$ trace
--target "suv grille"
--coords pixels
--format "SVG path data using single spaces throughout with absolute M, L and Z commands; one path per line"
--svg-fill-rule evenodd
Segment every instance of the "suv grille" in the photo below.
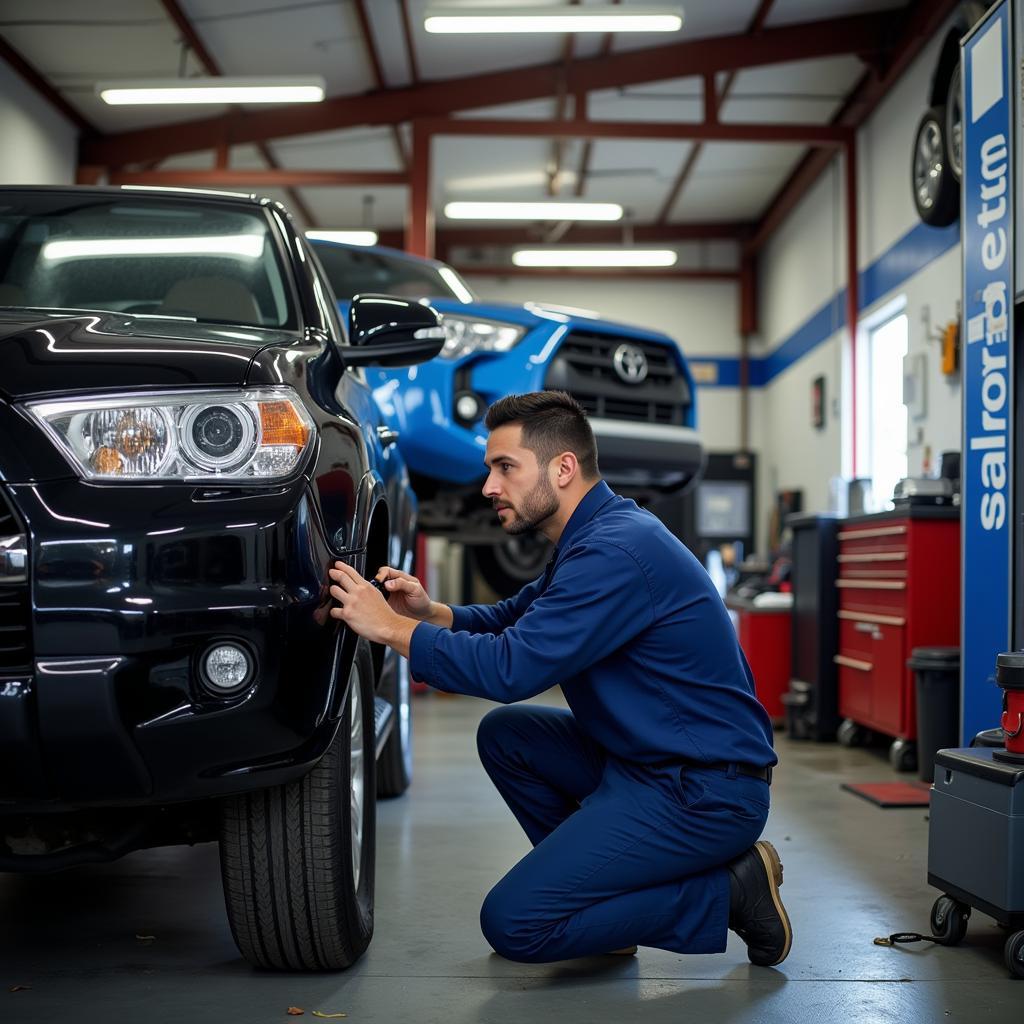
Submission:
M 545 379 L 546 389 L 570 391 L 590 416 L 662 424 L 683 424 L 691 402 L 690 389 L 676 362 L 673 353 L 667 346 L 631 338 L 578 330 L 570 333 L 559 347 Z M 624 381 L 615 370 L 614 353 L 624 343 L 643 352 L 647 361 L 647 377 L 638 384 Z
M 25 583 L 0 583 L 0 676 L 25 673 L 31 670 L 29 585 Z M 16 516 L 5 493 L 0 488 L 0 536 L 24 533 L 24 527 Z

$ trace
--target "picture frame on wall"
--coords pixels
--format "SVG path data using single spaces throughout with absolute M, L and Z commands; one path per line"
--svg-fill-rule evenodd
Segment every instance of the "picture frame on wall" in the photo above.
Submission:
M 814 429 L 820 430 L 825 427 L 826 419 L 826 379 L 824 375 L 819 375 L 812 380 L 811 395 L 812 425 Z

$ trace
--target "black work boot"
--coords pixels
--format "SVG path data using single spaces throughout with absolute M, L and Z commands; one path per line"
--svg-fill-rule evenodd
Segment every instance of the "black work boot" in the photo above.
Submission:
M 779 894 L 779 888 L 783 881 L 783 867 L 777 852 L 770 842 L 760 841 L 728 866 L 730 881 L 730 902 L 729 925 L 747 944 L 749 961 L 758 966 L 774 966 L 782 962 L 789 953 L 792 942 L 792 928 Z

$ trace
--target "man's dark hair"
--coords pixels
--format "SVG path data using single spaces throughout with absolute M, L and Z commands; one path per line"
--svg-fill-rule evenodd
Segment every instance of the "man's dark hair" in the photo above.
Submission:
M 566 392 L 553 390 L 506 396 L 494 403 L 487 412 L 485 424 L 490 432 L 505 424 L 522 423 L 522 446 L 534 452 L 539 465 L 543 466 L 560 453 L 571 450 L 576 456 L 584 478 L 590 480 L 599 476 L 597 449 L 596 442 L 585 412 L 579 403 Z

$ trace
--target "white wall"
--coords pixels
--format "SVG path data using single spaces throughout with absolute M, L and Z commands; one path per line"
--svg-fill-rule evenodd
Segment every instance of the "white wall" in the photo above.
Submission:
M 767 512 L 777 489 L 802 488 L 805 510 L 829 508 L 829 478 L 849 471 L 849 340 L 844 321 L 845 309 L 841 307 L 828 339 L 768 383 L 755 407 L 762 451 L 760 507 Z M 841 161 L 837 158 L 763 249 L 759 258 L 760 353 L 772 352 L 844 288 L 847 280 L 844 201 L 845 185 Z M 919 224 L 910 187 L 910 153 L 916 127 L 926 107 L 928 87 L 945 31 L 929 44 L 858 133 L 858 266 L 862 271 Z M 909 425 L 909 473 L 921 473 L 928 458 L 934 473 L 941 450 L 960 447 L 960 392 L 958 380 L 949 381 L 940 374 L 940 346 L 928 337 L 956 316 L 961 290 L 959 244 L 864 309 L 859 319 L 858 345 L 866 344 L 866 330 L 877 311 L 905 299 L 910 331 L 909 353 L 926 353 L 926 415 Z M 811 428 L 811 386 L 818 374 L 826 377 L 827 421 L 823 431 Z M 761 516 L 759 538 L 764 543 L 767 515 Z
M 702 356 L 737 357 L 741 351 L 738 329 L 738 283 L 727 281 L 657 280 L 625 277 L 609 279 L 521 277 L 498 277 L 466 275 L 472 289 L 486 301 L 507 302 L 541 301 L 593 310 L 614 321 L 659 330 L 676 340 L 690 359 Z M 699 387 L 697 396 L 699 424 L 707 449 L 714 451 L 735 450 L 739 445 L 739 391 L 735 388 Z
M 77 163 L 77 128 L 33 89 L 4 61 L 0 60 L 0 174 L 0 184 L 65 184 L 74 182 Z

